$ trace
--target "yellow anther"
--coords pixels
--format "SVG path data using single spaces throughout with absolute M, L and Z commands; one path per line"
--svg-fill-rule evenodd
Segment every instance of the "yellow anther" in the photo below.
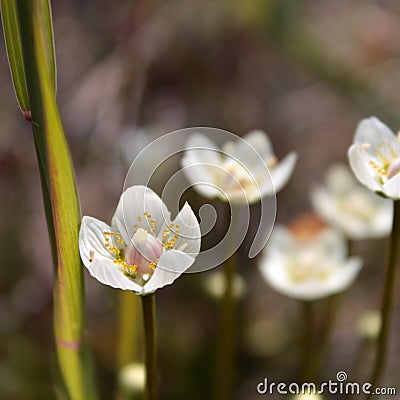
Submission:
M 149 263 L 148 266 L 150 268 L 154 271 L 156 267 L 156 264 L 154 263 Z

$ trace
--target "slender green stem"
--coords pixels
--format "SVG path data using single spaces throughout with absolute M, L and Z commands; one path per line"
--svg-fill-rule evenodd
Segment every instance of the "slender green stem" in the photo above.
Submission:
M 234 350 L 235 344 L 235 311 L 234 288 L 234 279 L 236 271 L 236 254 L 234 254 L 224 263 L 225 287 L 224 297 L 223 295 L 219 331 L 217 354 L 217 368 L 216 375 L 215 400 L 231 400 L 231 391 L 233 379 Z
M 221 305 L 221 310 L 218 333 L 216 355 L 217 355 L 216 364 L 216 370 L 214 390 L 214 400 L 231 400 L 232 396 L 232 389 L 234 378 L 234 361 L 236 333 L 235 329 L 236 327 L 236 313 L 235 309 L 236 307 L 234 295 L 234 281 L 236 273 L 238 255 L 236 251 L 224 262 L 224 292 Z M 234 236 L 237 229 L 238 220 L 232 219 L 232 210 L 230 204 L 226 202 L 225 207 L 225 224 L 228 230 Z M 226 250 L 228 257 L 233 251 L 233 241 L 229 241 Z
M 335 324 L 338 307 L 339 299 L 339 295 L 333 295 L 326 299 L 326 304 L 324 304 L 324 313 L 318 335 L 318 339 L 314 353 L 312 377 L 314 377 L 319 370 L 321 366 L 326 355 L 329 343 L 332 333 L 334 324 Z
M 314 323 L 314 305 L 312 301 L 302 301 L 303 311 L 303 320 L 304 328 L 302 342 L 301 364 L 300 367 L 301 374 L 304 381 L 312 379 L 313 362 L 314 352 L 313 340 L 314 330 L 315 321 Z
M 378 339 L 376 357 L 371 380 L 370 382 L 374 388 L 378 384 L 383 373 L 387 355 L 387 348 L 388 346 L 394 300 L 394 295 L 396 284 L 396 276 L 400 252 L 400 201 L 394 201 L 393 221 L 388 260 L 385 276 L 385 281 L 381 309 L 381 327 Z M 372 394 L 367 397 L 372 398 Z
M 134 362 L 138 357 L 138 340 L 140 323 L 138 323 L 140 316 L 140 301 L 139 297 L 130 291 L 119 291 L 119 307 L 118 348 L 118 359 L 117 361 L 119 370 L 120 370 L 127 365 Z M 126 393 L 118 386 L 116 394 L 116 399 L 121 400 L 130 399 L 132 396 Z
M 157 384 L 156 350 L 156 332 L 155 309 L 155 295 L 153 292 L 152 294 L 141 296 L 144 328 L 145 356 L 146 378 L 146 400 L 156 400 Z

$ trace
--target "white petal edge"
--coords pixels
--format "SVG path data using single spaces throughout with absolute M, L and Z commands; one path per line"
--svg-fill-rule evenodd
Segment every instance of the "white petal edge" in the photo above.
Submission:
M 202 163 L 214 165 L 219 165 L 221 161 L 221 154 L 219 149 L 217 145 L 205 135 L 199 133 L 195 133 L 190 136 L 186 143 L 185 155 L 190 155 L 191 158 L 197 161 L 194 163 Z
M 107 224 L 95 218 L 87 216 L 84 216 L 82 220 L 79 235 L 79 247 L 81 259 L 86 267 L 89 267 L 91 263 L 90 259 L 103 258 L 113 260 L 114 258 L 112 254 L 106 249 L 104 231 L 110 231 L 111 229 Z
M 174 227 L 175 230 L 177 224 L 179 226 L 178 233 L 178 238 L 175 243 L 174 248 L 175 250 L 184 252 L 195 258 L 199 253 L 201 245 L 201 235 L 200 226 L 198 221 L 190 205 L 186 202 L 181 210 L 173 222 L 175 226 Z
M 156 220 L 156 229 L 154 233 L 156 236 L 164 225 L 170 225 L 170 214 L 167 208 L 159 196 L 148 187 L 140 185 L 136 185 L 128 188 L 122 194 L 120 199 L 112 221 L 112 226 L 117 227 L 116 219 L 118 219 L 123 225 L 130 238 L 133 238 L 133 226 L 135 225 L 151 232 L 151 220 Z M 151 218 L 146 218 L 143 214 L 146 212 L 150 214 Z M 139 216 L 141 218 L 141 222 L 137 221 Z
M 148 283 L 145 284 L 141 293 L 142 295 L 151 293 L 167 285 L 171 284 L 194 263 L 195 259 L 189 255 L 180 251 L 168 250 L 162 254 L 155 270 Z
M 226 150 L 227 155 L 236 159 L 246 167 L 249 168 L 254 168 L 260 163 L 273 155 L 273 149 L 270 141 L 266 133 L 260 130 L 255 130 L 250 132 L 241 138 L 238 138 L 234 144 L 230 146 L 224 146 L 224 150 Z
M 142 287 L 132 281 L 124 275 L 117 265 L 113 263 L 113 261 L 106 259 L 95 259 L 87 269 L 89 270 L 91 276 L 100 282 L 111 287 L 124 290 L 131 290 L 139 294 L 142 290 Z
M 395 200 L 399 200 L 400 198 L 400 174 L 397 174 L 386 182 L 383 186 L 383 193 L 388 197 Z
M 217 175 L 218 171 L 217 166 L 211 166 L 211 169 L 209 164 L 200 163 L 190 152 L 184 154 L 184 156 L 181 161 L 181 165 L 183 169 L 183 172 L 187 180 L 192 184 L 194 189 L 203 196 L 207 198 L 214 198 L 220 196 L 220 191 L 215 187 L 218 186 L 218 183 Z M 214 169 L 215 174 L 211 173 Z
M 375 192 L 377 191 L 381 191 L 382 187 L 378 184 L 372 175 L 372 171 L 367 164 L 365 159 L 363 157 L 362 152 L 357 145 L 352 145 L 349 149 L 348 154 L 349 162 L 353 172 L 359 181 L 371 190 Z
M 272 181 L 274 185 L 275 191 L 277 193 L 286 185 L 292 174 L 297 160 L 297 153 L 291 152 L 285 156 L 276 166 L 270 169 Z
M 356 144 L 361 145 L 365 143 L 369 143 L 372 148 L 376 148 L 383 142 L 396 143 L 396 148 L 398 145 L 397 140 L 392 130 L 388 127 L 376 117 L 372 117 L 361 120 L 356 129 L 354 141 Z

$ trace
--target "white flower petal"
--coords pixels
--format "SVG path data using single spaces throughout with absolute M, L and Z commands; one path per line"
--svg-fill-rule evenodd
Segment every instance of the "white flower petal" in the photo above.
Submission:
M 192 265 L 195 260 L 194 258 L 187 254 L 179 251 L 169 250 L 162 254 L 155 270 L 148 283 L 145 284 L 143 288 L 142 294 L 146 294 L 151 293 L 167 285 L 171 284 Z
M 377 149 L 379 145 L 383 142 L 390 143 L 397 143 L 396 137 L 390 128 L 389 128 L 376 117 L 371 117 L 361 120 L 357 127 L 354 140 L 356 144 L 361 145 L 365 143 L 369 143 L 372 149 Z
M 367 161 L 364 157 L 362 151 L 357 145 L 352 145 L 349 149 L 348 154 L 350 165 L 352 169 L 358 180 L 366 186 L 373 191 L 381 191 L 382 189 L 373 176 L 373 171 L 370 165 L 368 165 Z
M 207 198 L 214 198 L 220 196 L 220 191 L 216 188 L 218 184 L 217 174 L 218 170 L 203 163 L 198 163 L 200 162 L 194 155 L 191 151 L 187 151 L 181 161 L 181 164 L 183 168 L 183 171 L 187 179 L 195 188 L 200 194 Z
M 396 200 L 400 199 L 400 174 L 397 174 L 386 182 L 383 186 L 383 193 L 387 196 L 391 198 Z
M 346 290 L 353 283 L 359 272 L 361 268 L 362 264 L 361 258 L 357 257 L 351 257 L 341 268 L 337 268 L 330 278 L 327 287 L 327 291 L 331 294 Z
M 334 258 L 338 260 L 345 259 L 347 252 L 347 247 L 345 239 L 341 233 L 337 230 L 332 228 L 324 228 L 318 235 L 314 240 L 313 244 L 316 250 L 319 250 L 324 253 L 329 257 Z
M 371 228 L 373 235 L 372 237 L 376 237 L 377 238 L 388 235 L 391 231 L 393 218 L 393 203 L 390 199 L 377 198 L 383 203 L 377 212 L 376 216 L 372 222 Z
M 195 257 L 199 254 L 201 243 L 201 233 L 199 224 L 196 217 L 189 204 L 186 202 L 184 206 L 179 213 L 174 221 L 174 230 L 179 229 L 177 234 L 178 238 L 175 243 L 174 249 L 188 254 L 193 257 Z
M 88 216 L 83 216 L 79 234 L 79 246 L 81 258 L 85 266 L 89 267 L 92 261 L 89 261 L 99 257 L 113 260 L 114 256 L 109 252 L 105 246 L 105 239 L 104 232 L 110 231 L 111 229 L 108 225 L 101 221 Z
M 329 169 L 326 175 L 326 186 L 331 192 L 339 194 L 343 194 L 348 191 L 352 190 L 357 183 L 353 175 L 348 168 L 348 167 L 342 164 L 333 164 Z
M 206 136 L 200 133 L 196 133 L 191 135 L 186 143 L 186 147 L 185 154 L 189 154 L 196 162 L 194 163 L 201 163 L 213 165 L 218 165 L 221 161 L 221 155 L 220 151 L 215 143 Z
M 270 170 L 272 181 L 274 185 L 275 191 L 278 192 L 284 187 L 290 178 L 293 172 L 297 159 L 297 155 L 295 152 L 291 152 L 282 159 L 276 166 L 271 168 Z
M 266 161 L 269 157 L 273 155 L 273 151 L 271 143 L 266 133 L 260 130 L 254 130 L 243 136 L 242 140 L 238 139 L 233 145 L 224 148 L 228 156 L 231 156 L 238 160 L 248 168 L 253 168 L 259 164 L 261 160 Z
M 288 229 L 282 225 L 275 225 L 273 231 L 267 244 L 268 253 L 271 252 L 276 252 L 279 254 L 284 254 L 291 251 L 296 246 L 296 242 L 294 237 L 289 229 Z
M 123 273 L 116 264 L 114 264 L 111 260 L 103 258 L 104 259 L 95 259 L 91 265 L 87 267 L 92 277 L 93 277 L 102 283 L 112 287 L 124 290 L 131 290 L 139 293 L 142 291 L 142 287 L 132 281 L 127 277 Z
M 112 221 L 112 226 L 117 227 L 117 219 L 122 222 L 130 238 L 132 238 L 135 230 L 134 226 L 141 228 L 151 232 L 151 220 L 156 220 L 156 229 L 153 234 L 157 235 L 164 225 L 170 225 L 170 214 L 166 206 L 156 193 L 154 193 L 149 187 L 138 185 L 129 188 L 122 194 Z M 144 213 L 150 214 L 148 219 L 144 214 Z

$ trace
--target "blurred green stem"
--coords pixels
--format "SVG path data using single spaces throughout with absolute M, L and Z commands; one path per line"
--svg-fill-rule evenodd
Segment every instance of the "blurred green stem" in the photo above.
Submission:
M 235 253 L 224 263 L 225 289 L 222 301 L 222 308 L 220 320 L 217 354 L 217 368 L 216 375 L 215 400 L 227 400 L 231 399 L 231 390 L 233 379 L 234 347 L 235 347 L 235 312 L 234 289 L 234 279 L 236 271 L 236 262 L 237 256 Z
M 312 377 L 313 369 L 314 353 L 313 338 L 315 321 L 314 310 L 314 301 L 302 301 L 303 311 L 303 317 L 302 322 L 304 326 L 302 345 L 301 359 L 300 372 L 302 377 L 304 381 L 309 381 Z
M 320 368 L 327 353 L 328 348 L 336 318 L 339 302 L 339 295 L 333 295 L 326 299 L 326 304 L 324 304 L 324 313 L 322 319 L 321 325 L 318 336 L 318 341 L 317 346 L 315 352 L 313 364 L 313 369 L 311 372 L 311 376 L 314 378 L 317 372 Z
M 134 362 L 138 356 L 138 344 L 139 328 L 140 324 L 138 323 L 140 316 L 140 298 L 131 291 L 118 291 L 119 308 L 118 345 L 118 366 L 119 372 L 125 366 Z M 132 397 L 124 392 L 118 387 L 116 398 L 120 400 L 128 399 Z
M 156 332 L 155 309 L 155 294 L 153 293 L 143 296 L 141 296 L 144 328 L 145 357 L 146 379 L 146 400 L 155 400 L 157 391 L 157 378 L 156 355 Z
M 224 262 L 224 292 L 222 300 L 217 343 L 216 377 L 214 399 L 217 400 L 231 400 L 232 396 L 232 389 L 234 365 L 234 353 L 236 332 L 235 329 L 235 309 L 234 286 L 234 282 L 237 266 L 237 253 L 235 252 Z M 236 227 L 234 227 L 235 221 L 231 220 L 231 209 L 229 203 L 224 205 L 226 209 L 226 226 L 231 228 L 234 236 Z M 229 256 L 231 252 L 229 246 L 229 242 L 227 250 Z
M 398 266 L 400 246 L 400 201 L 394 201 L 393 220 L 392 231 L 390 241 L 389 255 L 385 275 L 385 279 L 381 310 L 381 328 L 377 343 L 377 350 L 374 368 L 370 382 L 375 388 L 380 381 L 386 361 L 392 315 L 394 303 L 394 294 L 396 286 L 396 275 Z M 370 394 L 367 398 L 370 399 L 374 395 Z

